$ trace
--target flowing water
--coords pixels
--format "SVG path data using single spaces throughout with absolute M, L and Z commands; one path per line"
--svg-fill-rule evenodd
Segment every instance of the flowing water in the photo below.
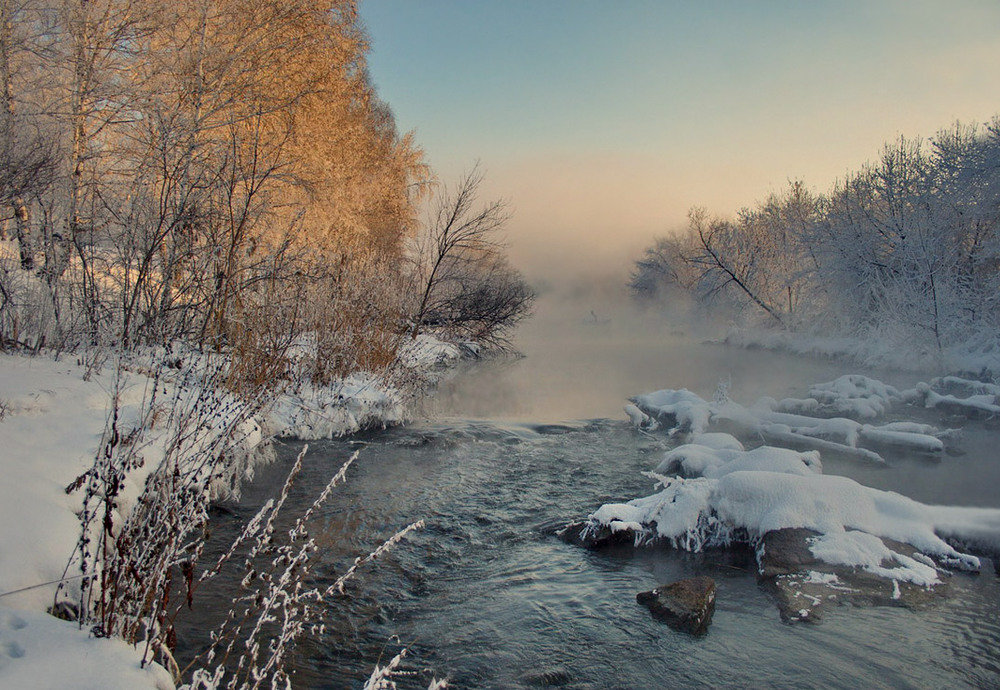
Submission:
M 563 543 L 553 534 L 559 526 L 587 515 L 601 504 L 648 494 L 653 484 L 639 474 L 653 466 L 666 441 L 634 432 L 623 420 L 621 405 L 627 395 L 663 387 L 687 387 L 707 397 L 724 379 L 735 399 L 748 402 L 762 393 L 780 398 L 847 371 L 843 363 L 699 344 L 696 338 L 648 328 L 640 337 L 597 319 L 587 325 L 551 315 L 521 340 L 528 356 L 518 363 L 482 367 L 447 384 L 430 403 L 427 420 L 401 428 L 311 444 L 303 472 L 291 496 L 292 512 L 302 511 L 352 451 L 362 449 L 346 483 L 324 507 L 313 531 L 320 545 L 313 576 L 325 584 L 399 528 L 421 518 L 427 525 L 366 570 L 329 607 L 326 632 L 299 645 L 295 658 L 295 687 L 361 687 L 374 665 L 408 646 L 405 668 L 414 673 L 396 679 L 401 687 L 426 687 L 433 674 L 460 688 L 659 688 L 699 686 L 810 687 L 995 687 L 1000 684 L 999 584 L 990 563 L 979 576 L 953 576 L 954 597 L 924 610 L 832 608 L 818 625 L 785 625 L 740 553 L 727 558 L 657 550 L 593 552 Z M 925 502 L 1000 506 L 997 433 L 974 428 L 966 434 L 964 455 L 936 461 L 895 457 L 888 469 L 825 459 L 824 472 L 851 476 L 869 485 L 896 490 Z M 707 574 L 718 582 L 716 613 L 709 634 L 698 638 L 675 632 L 634 602 L 636 592 L 695 574 Z M 267 497 L 275 495 L 300 444 L 281 446 L 281 461 L 262 470 L 240 504 L 224 506 L 212 523 L 223 544 Z M 205 644 L 205 628 L 232 603 L 233 582 L 222 580 L 199 600 L 199 625 L 180 630 L 182 656 Z M 876 372 L 893 383 L 912 383 L 916 375 Z

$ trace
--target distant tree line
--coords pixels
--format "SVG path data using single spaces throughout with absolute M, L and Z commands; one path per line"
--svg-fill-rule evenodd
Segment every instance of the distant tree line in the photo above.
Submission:
M 658 239 L 636 263 L 630 286 L 640 300 L 668 300 L 683 293 L 700 305 L 724 305 L 755 316 L 757 322 L 788 329 L 823 329 L 835 333 L 863 336 L 888 335 L 940 349 L 977 339 L 997 339 L 1000 325 L 1000 120 L 984 126 L 957 124 L 927 141 L 902 138 L 884 147 L 880 157 L 838 183 L 825 195 L 811 193 L 801 181 L 728 219 L 710 217 L 703 208 L 690 211 L 687 232 Z
M 323 378 L 359 368 L 379 368 L 392 360 L 402 339 L 414 333 L 419 258 L 408 250 L 420 230 L 419 206 L 433 195 L 432 176 L 411 136 L 398 134 L 390 108 L 379 99 L 366 70 L 367 38 L 351 0 L 0 0 L 0 219 L 4 220 L 0 259 L 0 336 L 5 347 L 162 344 L 176 339 L 247 355 L 246 373 L 274 374 L 259 364 L 305 332 L 318 338 L 315 376 Z M 517 272 L 506 270 L 504 280 L 520 285 Z M 492 281 L 490 268 L 472 291 Z

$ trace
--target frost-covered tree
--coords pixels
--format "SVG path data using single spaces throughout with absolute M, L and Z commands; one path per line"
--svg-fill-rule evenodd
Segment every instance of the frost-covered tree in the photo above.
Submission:
M 518 272 L 507 262 L 500 233 L 510 217 L 505 202 L 497 200 L 480 205 L 478 197 L 483 176 L 478 167 L 465 175 L 455 190 L 443 189 L 435 199 L 424 231 L 419 235 L 413 253 L 413 276 L 415 301 L 410 313 L 412 338 L 428 328 L 440 329 L 502 347 L 508 345 L 507 335 L 512 328 L 528 314 L 535 295 Z
M 840 181 L 824 196 L 814 196 L 798 182 L 754 207 L 740 211 L 734 219 L 710 219 L 705 211 L 692 211 L 689 235 L 659 242 L 636 264 L 638 285 L 649 285 L 661 273 L 703 301 L 722 297 L 759 313 L 765 322 L 786 327 L 819 327 L 861 335 L 889 335 L 909 345 L 938 350 L 973 339 L 992 340 L 1000 323 L 1000 126 L 996 120 L 984 127 L 956 124 L 927 141 L 902 139 L 885 146 L 878 159 Z M 697 270 L 697 280 L 678 280 L 682 266 Z

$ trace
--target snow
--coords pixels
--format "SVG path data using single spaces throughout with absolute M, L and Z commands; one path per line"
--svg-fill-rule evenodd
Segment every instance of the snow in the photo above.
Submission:
M 84 370 L 71 363 L 57 362 L 47 358 L 0 355 L 0 398 L 9 408 L 0 425 L 4 441 L 0 446 L 0 467 L 4 480 L 0 485 L 0 549 L 0 593 L 60 578 L 79 533 L 80 525 L 75 513 L 81 506 L 79 493 L 67 496 L 65 487 L 91 466 L 106 420 L 112 381 L 107 373 L 83 380 Z M 41 610 L 51 603 L 54 587 L 35 590 L 3 599 L 4 604 Z M 143 390 L 138 384 L 126 388 L 122 401 L 124 414 L 135 418 Z M 136 483 L 145 477 L 135 475 Z
M 715 449 L 695 444 L 685 444 L 667 452 L 664 457 L 653 471 L 657 473 L 679 473 L 687 477 L 699 476 L 718 478 L 735 471 L 755 470 L 801 474 L 821 472 L 820 455 L 817 451 L 799 452 L 782 448 L 764 446 L 748 451 L 725 449 Z
M 637 429 L 654 430 L 658 427 L 657 422 L 651 418 L 635 405 L 628 402 L 624 407 L 624 411 L 628 417 L 631 425 Z
M 926 433 L 863 425 L 859 431 L 860 438 L 869 443 L 894 446 L 904 446 L 915 451 L 927 453 L 939 453 L 944 451 L 944 444 L 942 440 Z
M 398 358 L 403 365 L 418 370 L 426 370 L 450 366 L 462 358 L 462 352 L 459 346 L 452 343 L 443 341 L 430 334 L 422 333 L 414 339 L 408 339 L 401 348 Z M 471 343 L 465 346 L 474 348 L 475 344 Z
M 744 450 L 743 444 L 735 437 L 728 433 L 716 432 L 694 434 L 690 442 L 692 443 L 718 450 L 736 450 L 740 451 Z
M 105 427 L 115 383 L 115 371 L 110 360 L 101 367 L 80 366 L 74 357 L 58 361 L 47 356 L 0 355 L 0 497 L 0 594 L 31 588 L 0 599 L 0 604 L 31 625 L 0 630 L 0 649 L 15 649 L 6 642 L 19 629 L 18 636 L 38 634 L 16 644 L 32 653 L 0 661 L 0 687 L 152 687 L 160 683 L 154 672 L 130 673 L 140 654 L 120 642 L 88 639 L 88 634 L 43 613 L 52 602 L 56 585 L 36 586 L 60 579 L 79 536 L 82 491 L 67 493 L 66 488 L 91 467 Z M 254 463 L 270 459 L 264 442 L 269 434 L 318 438 L 401 422 L 405 413 L 402 395 L 376 376 L 357 374 L 325 388 L 302 385 L 280 397 L 261 420 L 252 419 L 239 423 L 239 450 L 233 453 L 231 485 L 218 490 L 237 490 L 240 480 L 251 477 Z M 152 380 L 144 367 L 134 366 L 124 372 L 120 391 L 118 427 L 125 432 L 140 426 L 148 407 Z M 146 479 L 164 455 L 169 430 L 163 422 L 144 429 L 143 465 L 131 471 L 119 499 L 119 510 L 124 514 L 142 492 Z M 180 371 L 161 379 L 160 401 L 170 401 L 175 393 L 186 406 L 198 399 L 221 410 L 215 423 L 223 425 L 238 410 L 224 390 L 186 389 L 180 382 Z M 422 337 L 408 357 L 411 365 L 429 368 L 458 352 L 456 347 Z M 38 669 L 23 659 L 59 668 L 38 678 L 72 678 L 72 682 L 22 683 Z M 214 426 L 202 426 L 183 453 L 194 457 L 215 432 Z M 39 651 L 48 639 L 55 645 L 43 656 Z M 191 368 L 204 365 L 192 355 Z
M 671 434 L 688 432 L 689 444 L 710 448 L 743 449 L 739 440 L 727 433 L 706 430 L 721 428 L 774 445 L 827 452 L 880 464 L 885 462 L 884 458 L 870 447 L 927 454 L 939 454 L 945 450 L 944 438 L 953 435 L 928 425 L 909 422 L 896 422 L 880 425 L 863 423 L 847 417 L 809 416 L 800 412 L 812 410 L 818 414 L 835 410 L 846 411 L 858 419 L 882 415 L 891 403 L 915 396 L 921 389 L 929 405 L 936 393 L 927 388 L 902 392 L 875 379 L 859 375 L 845 375 L 833 381 L 812 386 L 810 391 L 820 398 L 775 400 L 764 396 L 748 407 L 727 399 L 709 402 L 685 389 L 677 390 L 666 389 L 633 398 L 634 404 L 626 407 L 626 412 L 636 427 L 652 431 L 650 415 L 664 422 Z M 718 461 L 717 457 L 696 448 L 683 447 L 661 464 L 660 470 L 676 466 L 685 474 L 703 474 L 705 468 Z M 992 410 L 973 397 L 971 404 L 979 405 L 976 410 Z
M 875 418 L 883 415 L 891 404 L 900 398 L 900 393 L 897 389 L 882 382 L 862 375 L 848 374 L 829 382 L 817 384 L 810 387 L 809 394 L 821 403 L 834 406 L 838 412 L 845 414 L 849 412 L 860 418 Z
M 932 379 L 929 383 L 929 386 L 937 390 L 956 389 L 978 394 L 986 394 L 1000 397 L 1000 386 L 990 383 L 967 379 L 955 376 L 947 376 Z
M 72 688 L 82 690 L 133 690 L 139 688 L 172 689 L 174 685 L 170 676 L 161 666 L 153 663 L 141 668 L 141 652 L 118 640 L 93 638 L 76 624 L 60 620 L 41 612 L 0 608 L 0 688 Z
M 815 333 L 758 329 L 738 328 L 730 331 L 723 340 L 726 344 L 747 348 L 755 347 L 811 356 L 848 358 L 868 366 L 886 366 L 909 371 L 929 371 L 942 370 L 959 372 L 1000 371 L 1000 352 L 993 335 L 977 342 L 977 338 L 945 347 L 942 351 L 925 347 L 916 342 L 900 343 L 886 338 L 839 336 L 828 336 Z
M 923 389 L 918 385 L 917 390 L 924 394 L 924 404 L 925 408 L 948 407 L 956 407 L 985 413 L 989 415 L 995 415 L 1000 414 L 1000 405 L 996 405 L 997 396 L 990 394 L 977 394 L 962 398 L 950 394 L 946 395 L 941 395 L 930 389 Z
M 690 431 L 694 433 L 701 433 L 706 431 L 709 422 L 710 412 L 710 406 L 708 402 L 686 389 L 673 390 L 668 389 L 637 396 L 631 400 L 641 411 L 661 421 L 667 419 L 675 421 L 671 426 L 677 427 L 684 431 Z
M 738 541 L 759 542 L 767 532 L 801 527 L 819 534 L 809 544 L 814 557 L 829 564 L 856 568 L 893 581 L 896 593 L 900 581 L 927 588 L 939 583 L 938 565 L 978 571 L 980 560 L 955 546 L 1000 554 L 1000 509 L 926 505 L 894 492 L 866 487 L 849 478 L 823 475 L 820 453 L 835 452 L 884 463 L 882 457 L 863 445 L 940 455 L 955 432 L 912 421 L 896 421 L 879 425 L 857 421 L 879 418 L 894 404 L 906 402 L 993 414 L 1000 413 L 999 386 L 953 377 L 934 379 L 905 392 L 863 375 L 848 375 L 809 387 L 809 398 L 761 398 L 749 408 L 724 397 L 710 403 L 685 389 L 659 391 L 635 397 L 633 415 L 651 415 L 670 424 L 671 435 L 686 432 L 687 442 L 664 453 L 650 476 L 660 482 L 660 490 L 650 496 L 602 506 L 590 516 L 588 532 L 601 528 L 632 533 L 637 544 L 661 541 L 693 552 Z M 767 445 L 746 451 L 736 437 L 707 429 L 717 427 L 798 449 Z M 916 552 L 899 553 L 884 540 L 910 545 Z M 970 394 L 963 398 L 939 391 L 959 390 Z M 839 411 L 851 417 L 814 416 Z
M 324 439 L 352 434 L 367 429 L 384 427 L 403 423 L 408 418 L 405 394 L 386 377 L 366 372 L 357 372 L 323 386 L 300 382 L 281 394 L 264 414 L 265 427 L 275 436 L 312 440 Z M 431 380 L 442 369 L 456 364 L 462 357 L 462 347 L 473 352 L 475 343 L 455 344 L 443 341 L 429 334 L 419 334 L 416 339 L 407 339 L 398 353 L 398 363 L 422 380 Z M 314 357 L 314 344 L 305 341 L 298 344 L 298 357 Z
M 404 422 L 406 411 L 402 394 L 372 374 L 353 374 L 324 388 L 303 384 L 281 395 L 265 413 L 265 425 L 276 436 L 313 440 L 340 436 L 375 427 L 383 427 Z
M 684 444 L 667 452 L 653 471 L 659 473 L 677 473 L 687 476 L 704 476 L 706 472 L 716 467 L 723 465 L 732 459 L 733 451 L 725 449 L 715 449 L 698 444 Z
M 832 532 L 810 539 L 810 550 L 815 557 L 827 563 L 856 567 L 881 577 L 892 580 L 894 584 L 894 593 L 898 592 L 898 581 L 910 582 L 919 586 L 930 587 L 940 582 L 936 568 L 907 556 L 889 549 L 882 540 L 868 533 L 857 531 Z M 883 566 L 886 562 L 899 564 L 894 567 Z
M 838 576 L 833 573 L 826 573 L 815 571 L 808 571 L 802 581 L 804 584 L 823 584 L 828 585 L 837 583 L 840 581 Z
M 818 461 L 814 466 L 792 457 L 793 451 L 763 447 L 750 452 L 714 451 L 723 462 L 709 465 L 706 477 L 666 479 L 666 485 L 657 493 L 625 503 L 606 504 L 589 516 L 591 528 L 606 526 L 613 531 L 632 530 L 638 543 L 665 541 L 678 548 L 697 552 L 712 546 L 724 546 L 745 537 L 753 542 L 774 529 L 805 528 L 821 534 L 811 547 L 816 557 L 829 563 L 859 567 L 882 577 L 928 586 L 937 582 L 935 567 L 930 562 L 891 551 L 881 538 L 902 542 L 948 566 L 978 571 L 980 559 L 955 549 L 945 538 L 995 549 L 1000 548 L 1000 509 L 928 506 L 894 492 L 872 489 L 846 477 L 821 475 Z

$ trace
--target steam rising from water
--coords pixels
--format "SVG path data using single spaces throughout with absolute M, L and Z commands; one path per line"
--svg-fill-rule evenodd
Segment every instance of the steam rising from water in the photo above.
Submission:
M 432 405 L 434 415 L 544 422 L 605 417 L 622 420 L 622 405 L 631 395 L 663 388 L 687 388 L 709 399 L 721 381 L 731 382 L 734 397 L 748 403 L 765 394 L 778 398 L 801 392 L 809 383 L 830 380 L 855 367 L 836 362 L 704 344 L 705 339 L 723 335 L 726 325 L 639 308 L 630 298 L 625 287 L 625 275 L 541 291 L 533 317 L 519 328 L 515 343 L 525 356 L 522 360 L 483 365 L 443 385 Z

